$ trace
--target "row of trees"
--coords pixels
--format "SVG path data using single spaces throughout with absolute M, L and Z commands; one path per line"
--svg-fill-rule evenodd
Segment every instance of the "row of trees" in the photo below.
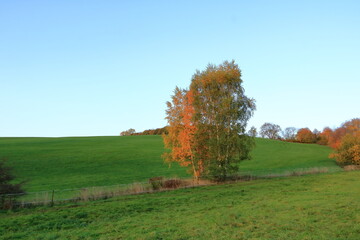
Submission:
M 167 127 L 162 127 L 164 128 L 160 128 L 144 130 L 143 132 L 136 132 L 135 129 L 133 129 L 131 128 L 125 131 L 122 131 L 120 134 L 120 136 L 125 136 L 142 135 L 160 135 L 167 134 L 168 132 Z
M 303 128 L 297 129 L 293 127 L 289 127 L 282 131 L 279 125 L 271 123 L 264 123 L 261 127 L 259 133 L 261 137 L 266 138 L 282 140 L 294 142 L 307 143 L 315 143 L 329 146 L 336 151 L 330 155 L 331 158 L 335 158 L 340 165 L 350 165 L 348 164 L 360 165 L 360 118 L 357 118 L 344 122 L 340 127 L 333 129 L 326 127 L 321 132 L 316 129 L 312 131 L 308 128 Z M 256 128 L 252 127 L 248 132 L 248 135 L 252 136 L 256 136 L 257 134 Z
M 122 131 L 120 134 L 120 136 L 128 136 L 132 135 L 136 133 L 135 129 L 131 128 L 125 131 Z
M 167 134 L 168 132 L 167 127 L 164 127 L 162 128 L 151 129 L 145 130 L 143 132 L 139 132 L 132 134 L 135 135 L 160 135 Z
M 287 141 L 291 142 L 310 143 L 316 143 L 324 145 L 328 145 L 328 139 L 329 131 L 333 131 L 329 128 L 325 128 L 322 133 L 315 128 L 312 132 L 309 128 L 302 128 L 298 129 L 294 127 L 287 127 L 283 131 L 279 125 L 271 123 L 264 123 L 260 128 L 259 134 L 262 138 L 266 138 Z M 253 127 L 248 131 L 248 135 L 253 136 L 257 136 L 257 131 L 255 127 Z
M 255 109 L 255 101 L 245 95 L 242 85 L 241 72 L 237 65 L 234 61 L 230 62 L 225 61 L 222 65 L 210 65 L 203 71 L 196 71 L 192 78 L 189 89 L 181 89 L 176 86 L 171 102 L 167 102 L 166 118 L 168 122 L 168 134 L 163 135 L 165 146 L 168 150 L 163 155 L 165 161 L 169 163 L 176 162 L 185 167 L 192 173 L 195 179 L 203 176 L 207 176 L 215 180 L 221 181 L 238 171 L 238 163 L 243 160 L 250 158 L 250 151 L 254 144 L 254 139 L 248 136 L 245 131 L 247 122 L 252 115 Z

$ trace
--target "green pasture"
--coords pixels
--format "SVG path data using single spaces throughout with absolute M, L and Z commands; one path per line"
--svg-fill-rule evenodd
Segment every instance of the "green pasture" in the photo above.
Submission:
M 13 166 L 15 175 L 28 182 L 25 186 L 27 191 L 35 191 L 65 189 L 131 183 L 135 181 L 145 181 L 149 178 L 155 176 L 178 176 L 183 177 L 187 176 L 186 172 L 182 171 L 179 166 L 170 167 L 162 162 L 161 155 L 163 151 L 161 136 L 125 136 L 123 137 L 82 137 L 60 138 L 0 138 L 0 156 L 5 156 L 8 160 L 9 165 Z
M 326 168 L 330 171 L 336 171 L 340 170 L 333 159 L 329 159 L 328 157 L 332 150 L 328 147 L 315 144 L 310 144 L 292 143 L 275 140 L 256 138 L 256 146 L 252 153 L 252 159 L 249 161 L 244 161 L 240 163 L 240 171 L 244 174 L 259 175 L 263 175 L 290 172 L 296 170 L 314 168 Z
M 161 155 L 164 151 L 163 143 L 161 136 L 115 136 L 113 137 L 78 137 L 56 138 L 0 138 L 0 157 L 7 157 L 9 165 L 13 167 L 15 175 L 21 180 L 26 180 L 25 189 L 30 192 L 68 189 L 98 186 L 105 186 L 147 181 L 151 177 L 159 176 L 172 177 L 191 177 L 186 173 L 186 169 L 180 167 L 175 163 L 170 167 L 162 161 Z M 339 170 L 333 160 L 327 157 L 331 150 L 328 147 L 310 144 L 299 144 L 263 139 L 256 139 L 256 147 L 252 152 L 253 160 L 240 162 L 240 169 L 242 174 L 262 175 L 285 172 L 303 168 L 326 167 L 332 170 Z
M 340 172 L 334 173 L 262 180 L 196 188 L 132 196 L 123 196 L 109 199 L 77 204 L 60 205 L 53 207 L 40 207 L 33 209 L 23 209 L 0 212 L 0 239 L 180 239 L 313 239 L 349 239 L 358 240 L 360 235 L 360 172 Z

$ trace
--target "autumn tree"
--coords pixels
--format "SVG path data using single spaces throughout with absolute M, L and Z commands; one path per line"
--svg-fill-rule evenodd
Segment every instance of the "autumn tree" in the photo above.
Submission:
M 242 86 L 241 72 L 237 65 L 234 61 L 230 62 L 225 61 L 224 63 L 218 66 L 210 65 L 203 72 L 197 71 L 193 76 L 190 88 L 194 95 L 194 104 L 195 115 L 194 122 L 198 129 L 195 134 L 197 147 L 206 146 L 208 152 L 199 151 L 196 156 L 205 162 L 207 173 L 215 179 L 220 181 L 225 180 L 227 176 L 238 172 L 238 164 L 241 160 L 250 159 L 249 153 L 254 143 L 253 139 L 246 134 L 246 125 L 255 110 L 255 100 L 247 97 Z
M 318 144 L 323 145 L 328 145 L 329 143 L 329 139 L 331 135 L 333 132 L 333 130 L 328 127 L 325 127 L 321 133 L 319 134 L 319 138 L 317 142 Z
M 131 128 L 125 131 L 122 131 L 120 134 L 120 136 L 129 136 L 135 134 L 136 131 L 134 131 L 136 130 Z
M 167 127 L 168 133 L 163 135 L 165 147 L 170 151 L 163 153 L 164 160 L 169 163 L 174 162 L 178 162 L 181 166 L 188 167 L 190 172 L 191 172 L 197 181 L 203 170 L 202 160 L 195 158 L 195 135 L 196 127 L 193 121 L 194 112 L 193 101 L 193 96 L 192 92 L 176 87 L 171 102 L 167 102 L 166 118 L 168 122 L 169 126 Z
M 253 126 L 249 129 L 248 134 L 249 136 L 255 138 L 257 135 L 257 129 Z
M 341 126 L 333 131 L 329 137 L 329 145 L 335 149 L 335 153 L 330 155 L 331 158 L 335 158 L 337 162 L 341 165 L 347 165 L 351 164 L 360 165 L 360 118 L 356 118 L 342 124 Z
M 249 153 L 254 143 L 253 138 L 246 135 L 246 124 L 255 109 L 255 101 L 247 97 L 242 86 L 241 72 L 234 61 L 230 62 L 226 62 L 218 66 L 210 65 L 203 71 L 198 71 L 193 75 L 190 87 L 188 91 L 176 88 L 171 103 L 169 101 L 167 110 L 168 130 L 169 134 L 164 137 L 165 146 L 171 150 L 163 155 L 167 162 L 178 162 L 183 166 L 188 166 L 192 171 L 195 177 L 206 175 L 216 180 L 225 180 L 227 176 L 238 172 L 238 164 L 241 160 L 250 159 Z
M 264 123 L 260 128 L 260 136 L 263 138 L 276 139 L 280 139 L 281 137 L 280 138 L 281 127 L 278 125 L 271 123 Z
M 341 165 L 360 165 L 360 131 L 356 131 L 358 132 L 351 133 L 347 133 L 342 139 L 339 146 L 337 147 L 336 152 L 330 155 L 331 158 L 335 158 L 337 162 Z
M 351 134 L 357 134 L 357 133 L 360 129 L 360 118 L 355 118 L 342 124 L 342 127 L 346 129 L 346 133 Z
M 347 134 L 355 134 L 360 128 L 360 118 L 355 118 L 344 123 L 338 128 L 333 131 L 330 135 L 328 139 L 329 146 L 335 149 L 339 148 L 340 147 L 342 138 Z
M 308 128 L 303 128 L 299 129 L 296 135 L 296 140 L 302 143 L 315 143 L 316 141 L 316 137 L 314 133 Z

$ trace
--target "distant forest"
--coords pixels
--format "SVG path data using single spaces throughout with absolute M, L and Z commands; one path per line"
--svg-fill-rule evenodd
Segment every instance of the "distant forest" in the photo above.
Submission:
M 158 135 L 167 134 L 168 132 L 166 125 L 165 127 L 161 128 L 151 129 L 145 130 L 142 132 L 136 132 L 135 129 L 131 129 L 124 131 L 120 133 L 121 136 L 125 136 L 142 135 Z

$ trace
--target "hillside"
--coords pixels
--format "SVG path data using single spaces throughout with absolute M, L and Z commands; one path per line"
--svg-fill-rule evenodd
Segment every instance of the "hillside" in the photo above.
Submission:
M 0 212 L 0 239 L 351 239 L 355 240 L 359 239 L 360 227 L 360 205 L 358 199 L 360 195 L 360 172 L 342 172 L 336 173 L 263 180 L 191 189 L 181 189 L 173 191 L 132 196 L 127 196 L 92 202 L 86 202 L 76 205 L 63 205 L 52 207 L 44 207 L 33 209 L 24 209 L 13 212 Z
M 58 138 L 0 138 L 0 157 L 8 157 L 8 164 L 14 167 L 14 172 L 19 179 L 28 181 L 25 187 L 27 191 L 36 191 L 58 189 L 77 188 L 93 186 L 103 186 L 144 181 L 154 176 L 181 177 L 189 176 L 184 169 L 175 164 L 170 167 L 162 161 L 161 155 L 164 151 L 161 136 L 129 136 L 119 137 L 80 137 Z M 327 157 L 331 150 L 327 147 L 316 145 L 289 143 L 264 139 L 256 139 L 256 147 L 252 153 L 253 157 L 252 161 L 243 161 L 240 166 L 242 174 L 249 174 L 260 175 L 274 173 L 280 173 L 300 168 L 327 167 L 334 169 L 338 168 L 333 161 Z

